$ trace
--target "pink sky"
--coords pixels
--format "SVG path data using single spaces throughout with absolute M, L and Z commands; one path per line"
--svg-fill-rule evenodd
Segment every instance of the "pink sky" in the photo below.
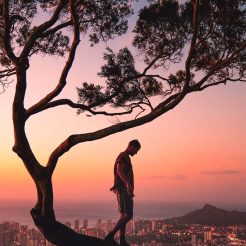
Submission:
M 160 201 L 167 202 L 172 201 L 239 202 L 246 202 L 245 190 L 246 134 L 245 128 L 246 122 L 246 84 L 235 83 L 231 85 L 214 87 L 202 92 L 188 95 L 181 104 L 174 109 L 153 122 L 97 141 L 84 143 L 73 148 L 61 158 L 55 171 L 53 178 L 55 200 L 111 200 L 115 199 L 109 188 L 113 182 L 113 165 L 118 153 L 124 150 L 129 140 L 136 138 L 140 140 L 142 148 L 138 155 L 132 158 L 135 173 L 136 191 L 136 200 Z M 33 150 L 42 164 L 46 163 L 48 157 L 51 152 L 59 143 L 72 134 L 90 131 L 112 124 L 112 120 L 103 116 L 88 118 L 82 115 L 76 116 L 76 110 L 65 107 L 60 107 L 31 117 L 27 124 L 26 130 Z M 0 116 L 1 120 L 0 135 L 0 199 L 36 199 L 36 193 L 34 184 L 18 157 L 11 150 L 13 143 L 13 133 L 11 117 L 11 105 L 15 88 L 13 82 L 4 94 L 0 94 Z M 28 88 L 26 98 L 27 107 L 39 100 L 54 87 L 58 79 L 59 72 L 65 61 L 63 58 L 38 57 L 32 57 L 30 69 L 28 71 Z M 61 96 L 77 100 L 75 88 L 84 81 L 99 82 L 97 74 L 102 63 L 102 53 L 106 44 L 100 44 L 93 48 L 82 41 L 75 62 L 68 79 L 69 83 Z M 131 39 L 131 35 L 126 35 L 114 42 L 109 42 L 109 46 L 116 50 L 127 45 Z

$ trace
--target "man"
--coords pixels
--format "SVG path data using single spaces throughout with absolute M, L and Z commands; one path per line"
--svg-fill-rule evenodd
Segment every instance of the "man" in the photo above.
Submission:
M 120 215 L 120 218 L 113 229 L 105 238 L 106 241 L 112 244 L 112 245 L 116 243 L 114 240 L 114 236 L 119 229 L 120 231 L 120 246 L 130 246 L 126 241 L 125 236 L 126 225 L 133 217 L 133 208 L 134 186 L 134 178 L 132 166 L 131 161 L 129 156 L 134 156 L 140 150 L 141 146 L 138 140 L 133 140 L 129 142 L 127 149 L 124 152 L 120 153 L 115 162 L 114 169 L 114 186 L 110 190 L 116 193 Z

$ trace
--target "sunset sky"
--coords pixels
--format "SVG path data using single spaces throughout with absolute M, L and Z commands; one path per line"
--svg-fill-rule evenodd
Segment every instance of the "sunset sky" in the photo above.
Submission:
M 135 176 L 135 200 L 160 201 L 164 202 L 193 201 L 216 203 L 246 203 L 246 130 L 246 83 L 236 83 L 210 88 L 202 92 L 190 94 L 174 109 L 151 123 L 92 142 L 83 143 L 73 148 L 60 159 L 53 177 L 54 195 L 55 201 L 64 200 L 70 201 L 75 200 L 87 201 L 104 200 L 115 200 L 114 196 L 109 190 L 113 183 L 113 167 L 115 159 L 119 153 L 125 149 L 129 141 L 136 138 L 142 143 L 142 149 L 132 160 Z M 30 118 L 27 123 L 26 130 L 32 148 L 41 164 L 45 164 L 52 150 L 70 135 L 78 133 L 89 132 L 113 124 L 115 120 L 103 116 L 87 117 L 83 115 L 76 115 L 76 110 L 66 107 L 60 107 L 45 111 Z M 36 192 L 34 184 L 21 161 L 11 150 L 14 142 L 11 114 L 11 109 L 15 86 L 14 81 L 5 92 L 0 95 L 0 116 L 1 120 L 0 135 L 0 199 L 36 200 Z M 59 98 L 70 98 L 77 102 L 76 87 L 85 81 L 100 83 L 101 79 L 97 75 L 103 62 L 102 55 L 107 45 L 101 44 L 91 47 L 86 40 L 82 40 L 76 56 L 76 60 L 68 78 L 68 84 Z M 28 70 L 28 84 L 25 105 L 29 107 L 47 94 L 57 83 L 60 71 L 65 62 L 64 58 L 34 56 L 30 62 L 31 66 Z M 130 46 L 133 34 L 129 33 L 119 38 L 106 44 L 117 52 L 121 47 Z M 141 71 L 141 57 L 137 55 L 137 51 L 132 49 L 135 55 Z M 181 64 L 177 67 L 171 67 L 167 74 L 176 69 L 183 69 L 185 65 Z M 134 116 L 126 116 L 120 120 L 131 119 Z

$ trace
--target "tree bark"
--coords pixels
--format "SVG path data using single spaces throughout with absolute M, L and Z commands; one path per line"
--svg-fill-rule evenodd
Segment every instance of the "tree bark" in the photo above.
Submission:
M 32 217 L 35 224 L 48 241 L 56 245 L 63 246 L 79 246 L 83 245 L 94 246 L 99 246 L 108 245 L 104 240 L 97 238 L 77 233 L 63 224 L 59 222 L 55 219 L 55 215 L 53 207 L 53 194 L 52 183 L 51 178 L 46 178 L 42 180 L 35 180 L 36 188 L 37 188 L 38 200 L 36 205 L 30 212 Z
M 30 212 L 34 221 L 35 224 L 39 229 L 45 237 L 47 240 L 56 245 L 61 246 L 80 246 L 84 245 L 93 246 L 103 246 L 105 245 L 112 246 L 112 244 L 108 245 L 104 240 L 97 238 L 77 233 L 54 219 L 46 218 L 42 216 L 40 216 L 34 208 Z

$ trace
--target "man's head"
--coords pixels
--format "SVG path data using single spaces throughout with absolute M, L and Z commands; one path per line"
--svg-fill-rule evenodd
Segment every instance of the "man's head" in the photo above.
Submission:
M 138 154 L 136 153 L 140 150 L 141 146 L 140 142 L 139 141 L 134 139 L 135 140 L 130 141 L 127 148 L 127 153 L 128 151 L 129 155 L 134 156 L 132 155 Z

